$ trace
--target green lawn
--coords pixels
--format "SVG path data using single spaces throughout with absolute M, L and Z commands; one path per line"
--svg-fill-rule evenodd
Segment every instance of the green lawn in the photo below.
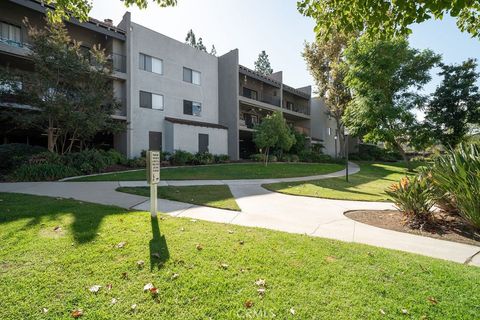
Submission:
M 267 230 L 212 223 L 164 216 L 151 220 L 147 212 L 129 212 L 116 207 L 91 204 L 77 201 L 26 195 L 0 193 L 0 320 L 33 319 L 71 319 L 70 313 L 77 308 L 83 310 L 83 319 L 260 319 L 264 318 L 293 319 L 477 319 L 480 311 L 479 268 L 368 246 Z M 153 283 L 158 289 L 158 298 L 142 290 L 147 283 Z M 266 289 L 263 298 L 257 291 L 260 287 L 254 283 L 261 278 L 266 281 Z M 96 295 L 88 290 L 95 285 L 102 286 Z M 143 269 L 136 266 L 139 259 L 145 262 Z M 137 309 L 131 311 L 133 303 Z
M 228 186 L 224 185 L 209 185 L 207 186 L 184 186 L 178 187 L 172 186 L 158 187 L 157 189 L 159 199 L 160 198 L 183 202 L 204 206 L 237 211 L 241 211 L 240 210 Z M 121 187 L 116 189 L 118 191 L 148 197 L 150 197 L 150 187 Z
M 384 192 L 389 186 L 398 181 L 407 174 L 404 163 L 375 163 L 359 162 L 360 168 L 360 172 L 350 176 L 348 184 L 344 177 L 303 182 L 289 183 L 279 183 L 262 185 L 269 190 L 294 195 L 298 195 L 324 198 L 348 200 L 375 201 L 388 201 L 388 197 Z M 413 166 L 421 165 L 418 163 Z
M 262 163 L 242 163 L 240 164 L 225 164 L 206 166 L 185 167 L 173 168 L 163 168 L 161 171 L 161 179 L 166 180 L 210 180 L 233 179 L 252 179 L 275 178 L 297 177 L 324 174 L 342 170 L 344 166 L 337 164 L 330 164 L 320 163 L 316 164 L 308 163 L 272 163 L 265 167 Z M 134 171 L 81 178 L 71 181 L 121 181 L 146 180 L 146 175 L 145 170 Z

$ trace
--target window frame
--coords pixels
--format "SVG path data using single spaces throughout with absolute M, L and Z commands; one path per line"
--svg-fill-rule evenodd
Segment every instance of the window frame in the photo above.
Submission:
M 163 59 L 158 58 L 141 52 L 139 52 L 139 65 L 138 65 L 140 70 L 160 75 L 163 75 L 164 73 Z M 158 72 L 154 71 L 154 61 L 158 61 L 160 66 L 160 72 Z
M 23 40 L 22 27 L 19 25 L 2 20 L 0 20 L 0 38 L 6 41 L 10 41 L 19 44 L 20 46 L 23 44 Z M 7 39 L 2 36 L 3 29 L 2 25 L 8 25 L 9 27 L 13 27 L 17 29 L 18 29 L 19 33 L 18 35 L 19 37 L 18 41 L 16 40 L 10 39 L 10 28 L 8 31 Z
M 184 82 L 185 82 L 200 86 L 202 81 L 201 80 L 201 72 L 187 67 L 183 67 L 183 75 L 182 77 Z M 198 74 L 198 83 L 193 81 L 195 80 L 194 74 Z
M 202 109 L 202 103 L 194 101 L 184 99 L 183 102 L 183 114 L 192 116 L 201 117 Z M 185 108 L 191 108 L 189 109 L 191 113 L 185 112 L 189 110 Z
M 154 93 L 142 90 L 139 90 L 139 107 L 141 108 L 155 110 L 164 111 L 165 107 L 165 103 L 164 96 L 163 94 Z M 154 96 L 161 97 L 162 104 L 160 108 L 158 108 L 154 107 Z M 149 102 L 149 106 L 142 105 L 142 92 L 143 94 L 147 94 L 150 96 L 148 100 Z

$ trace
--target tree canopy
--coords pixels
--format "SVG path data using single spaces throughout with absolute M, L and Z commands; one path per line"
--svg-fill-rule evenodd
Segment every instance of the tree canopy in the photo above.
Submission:
M 23 72 L 16 70 L 0 69 L 0 79 L 8 83 L 19 81 L 21 85 L 13 86 L 9 85 L 10 90 L 7 94 L 16 96 L 19 102 L 34 107 L 30 112 L 21 111 L 14 108 L 2 108 L 2 117 L 8 117 L 7 113 L 14 114 L 15 122 L 22 122 L 21 126 L 37 128 L 47 133 L 49 150 L 62 153 L 71 151 L 74 146 L 81 148 L 99 132 L 104 131 L 116 132 L 121 130 L 125 127 L 117 121 L 113 120 L 111 116 L 119 106 L 113 95 L 113 87 L 111 81 L 112 66 L 103 49 L 95 46 L 87 52 L 81 48 L 79 43 L 72 40 L 63 24 L 49 21 L 44 29 L 38 29 L 29 25 L 29 34 L 31 41 L 31 58 L 34 68 L 34 72 Z
M 470 33 L 472 37 L 480 37 L 480 1 L 476 0 L 450 0 L 421 1 L 363 0 L 299 0 L 296 6 L 301 13 L 314 19 L 317 23 L 315 30 L 319 37 L 329 37 L 336 31 L 347 33 L 357 32 L 375 36 L 383 36 L 388 37 L 411 34 L 411 30 L 409 26 L 415 23 L 421 23 L 430 19 L 442 19 L 446 14 L 456 18 L 458 27 L 461 31 Z
M 269 75 L 273 73 L 273 68 L 272 70 L 268 55 L 264 50 L 262 50 L 254 64 L 255 68 L 255 71 L 265 75 Z
M 335 119 L 336 123 L 336 131 L 339 136 L 340 146 L 340 154 L 343 154 L 344 148 L 344 139 L 342 118 L 346 107 L 351 99 L 351 93 L 344 81 L 348 67 L 344 58 L 344 53 L 349 41 L 348 37 L 339 33 L 335 33 L 329 38 L 319 38 L 314 42 L 305 44 L 304 50 L 302 54 L 307 63 L 307 66 L 317 86 L 319 95 L 324 99 L 326 107 L 328 111 L 328 115 Z
M 440 57 L 429 50 L 420 51 L 409 47 L 408 42 L 403 38 L 397 38 L 389 40 L 373 40 L 367 37 L 363 37 L 358 41 L 353 43 L 346 51 L 346 56 L 349 67 L 345 82 L 354 91 L 353 99 L 347 108 L 344 117 L 345 123 L 353 135 L 363 135 L 365 142 L 385 142 L 398 151 L 406 158 L 404 146 L 410 144 L 416 136 L 415 130 L 419 127 L 413 110 L 420 107 L 425 103 L 426 97 L 417 92 L 430 80 L 429 70 L 440 61 Z
M 253 140 L 258 148 L 262 150 L 265 156 L 265 164 L 268 163 L 269 152 L 271 148 L 275 147 L 284 151 L 289 151 L 295 141 L 295 135 L 291 131 L 286 122 L 281 112 L 277 111 L 272 114 L 264 118 L 255 128 L 256 130 L 253 134 Z
M 451 147 L 457 146 L 465 137 L 469 131 L 471 126 L 480 125 L 480 94 L 478 86 L 476 84 L 480 76 L 476 71 L 477 65 L 476 60 L 470 59 L 459 65 L 450 65 L 440 64 L 441 70 L 439 75 L 443 76 L 443 80 L 434 93 L 431 101 L 426 108 L 426 120 L 428 129 L 434 132 L 435 138 L 439 140 L 444 146 Z
M 77 19 L 83 22 L 88 20 L 90 12 L 92 8 L 92 4 L 90 0 L 42 0 L 45 4 L 53 6 L 55 10 L 48 10 L 47 15 L 48 19 L 58 23 L 64 19 L 67 20 L 72 16 Z M 148 0 L 121 0 L 126 7 L 135 6 L 141 9 L 147 8 L 148 4 Z M 177 0 L 153 0 L 153 2 L 162 7 L 174 6 L 177 4 Z

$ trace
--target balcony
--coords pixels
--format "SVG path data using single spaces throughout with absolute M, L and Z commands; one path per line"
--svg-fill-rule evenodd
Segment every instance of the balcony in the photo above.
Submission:
M 244 87 L 243 87 L 241 91 L 239 93 L 240 95 L 247 98 L 265 103 L 279 107 L 280 107 L 280 97 L 271 95 L 263 92 L 258 93 L 257 91 Z
M 294 128 L 297 132 L 305 134 L 306 136 L 310 136 L 310 129 L 308 128 L 298 126 L 294 126 Z
M 114 71 L 119 72 L 126 73 L 126 56 L 124 55 L 119 54 L 115 53 L 110 53 L 109 56 L 109 60 L 112 62 L 113 68 Z
M 31 52 L 30 45 L 26 43 L 20 42 L 5 38 L 0 37 L 0 51 L 19 56 L 28 56 Z
M 310 115 L 310 107 L 306 105 L 294 103 L 287 101 L 286 102 L 283 108 L 294 112 L 301 113 L 306 115 Z

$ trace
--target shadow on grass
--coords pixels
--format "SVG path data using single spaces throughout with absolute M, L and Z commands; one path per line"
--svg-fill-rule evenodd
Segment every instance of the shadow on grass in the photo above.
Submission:
M 73 220 L 69 225 L 74 238 L 75 242 L 79 244 L 88 243 L 96 238 L 100 224 L 106 216 L 128 214 L 128 210 L 113 206 L 106 206 L 89 203 L 71 199 L 67 199 L 11 193 L 0 193 L 1 204 L 0 209 L 0 225 L 18 220 L 27 219 L 29 220 L 20 230 L 34 227 L 42 223 L 48 223 L 42 218 L 46 218 L 51 221 L 64 219 L 62 216 L 71 216 Z
M 348 177 L 350 182 L 345 182 L 345 178 L 341 177 L 332 178 L 302 182 L 278 183 L 263 186 L 270 190 L 281 192 L 288 192 L 287 190 L 291 187 L 295 187 L 307 184 L 316 187 L 333 190 L 338 192 L 362 194 L 366 196 L 379 196 L 377 193 L 366 190 L 362 190 L 362 185 L 370 183 L 377 184 L 378 187 L 385 188 L 399 180 L 395 175 L 399 177 L 410 174 L 407 170 L 404 163 L 373 163 L 365 162 L 360 163 L 361 171 Z M 412 163 L 412 167 L 416 167 L 421 164 Z M 351 189 L 355 187 L 355 191 Z
M 151 217 L 152 238 L 149 243 L 150 253 L 150 270 L 152 271 L 156 268 L 160 269 L 169 258 L 169 252 L 166 240 L 164 235 L 161 235 L 159 225 L 158 219 L 156 216 L 155 218 Z

